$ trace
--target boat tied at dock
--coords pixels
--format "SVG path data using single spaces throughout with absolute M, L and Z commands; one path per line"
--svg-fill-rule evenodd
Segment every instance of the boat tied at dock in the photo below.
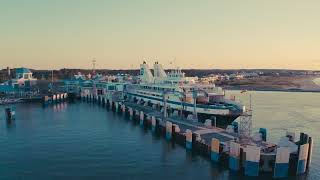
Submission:
M 140 67 L 139 81 L 136 83 L 130 83 L 126 85 L 125 92 L 127 98 L 135 102 L 146 103 L 151 106 L 156 105 L 163 108 L 165 104 L 167 108 L 173 111 L 175 110 L 181 112 L 183 116 L 195 119 L 204 123 L 206 119 L 211 119 L 217 126 L 224 127 L 230 124 L 245 111 L 245 106 L 235 101 L 226 98 L 224 90 L 212 83 L 199 81 L 197 77 L 186 77 L 184 73 L 179 68 L 172 70 L 168 74 L 157 61 L 154 65 L 153 74 L 150 70 L 148 65 L 145 61 Z

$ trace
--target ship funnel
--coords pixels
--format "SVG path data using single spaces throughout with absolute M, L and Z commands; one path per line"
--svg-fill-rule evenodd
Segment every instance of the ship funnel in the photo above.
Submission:
M 167 76 L 162 66 L 162 65 L 157 62 L 155 62 L 154 67 L 154 77 L 158 79 L 159 80 L 161 80 L 167 77 Z
M 140 65 L 140 77 L 139 75 L 141 82 L 147 83 L 150 83 L 154 81 L 154 78 L 149 68 L 148 64 L 144 61 L 143 60 L 143 64 Z

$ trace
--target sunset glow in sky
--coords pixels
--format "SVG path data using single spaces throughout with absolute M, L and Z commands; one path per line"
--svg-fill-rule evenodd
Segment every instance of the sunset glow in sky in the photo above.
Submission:
M 201 1 L 189 0 L 38 0 L 0 0 L 0 55 L 1 69 L 7 66 L 14 67 L 24 66 L 37 69 L 82 68 L 91 68 L 91 61 L 94 57 L 97 61 L 97 68 L 106 69 L 137 68 L 144 58 L 150 64 L 157 60 L 166 68 L 172 67 L 169 62 L 173 62 L 177 66 L 184 68 L 268 68 L 309 69 L 320 70 L 320 0 L 270 0 L 266 1 L 254 0 L 217 0 Z

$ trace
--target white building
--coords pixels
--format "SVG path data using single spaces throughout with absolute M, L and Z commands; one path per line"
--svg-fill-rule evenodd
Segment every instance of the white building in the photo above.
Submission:
M 16 72 L 15 77 L 15 78 L 0 84 L 0 93 L 4 93 L 6 94 L 10 93 L 14 93 L 21 90 L 26 92 L 30 91 L 32 86 L 36 84 L 37 80 L 36 78 L 33 78 L 32 73 L 29 69 L 25 68 L 18 68 L 14 71 Z
M 31 86 L 35 84 L 36 84 L 37 79 L 35 78 L 33 78 L 33 74 L 29 69 L 25 68 L 17 68 L 15 74 L 15 78 L 11 80 L 12 86 L 16 87 L 16 86 L 20 87 Z

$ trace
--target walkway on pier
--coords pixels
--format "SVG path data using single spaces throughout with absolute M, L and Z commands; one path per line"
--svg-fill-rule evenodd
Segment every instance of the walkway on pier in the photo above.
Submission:
M 202 139 L 206 142 L 205 143 L 209 144 L 211 143 L 211 139 L 214 138 L 218 139 L 221 143 L 225 143 L 234 139 L 238 138 L 238 134 L 234 133 L 228 133 L 223 129 L 216 127 L 207 127 L 202 123 L 184 118 L 182 119 L 181 117 L 177 116 L 171 116 L 173 117 L 168 117 L 165 119 L 179 126 L 181 132 L 185 132 L 188 129 L 195 133 L 200 135 Z M 135 109 L 135 110 L 142 111 L 147 115 L 157 117 L 155 118 L 163 120 L 163 113 L 160 112 L 155 110 L 148 106 L 144 106 L 129 102 L 124 103 L 127 107 L 131 107 Z M 163 124 L 166 121 L 162 121 Z

